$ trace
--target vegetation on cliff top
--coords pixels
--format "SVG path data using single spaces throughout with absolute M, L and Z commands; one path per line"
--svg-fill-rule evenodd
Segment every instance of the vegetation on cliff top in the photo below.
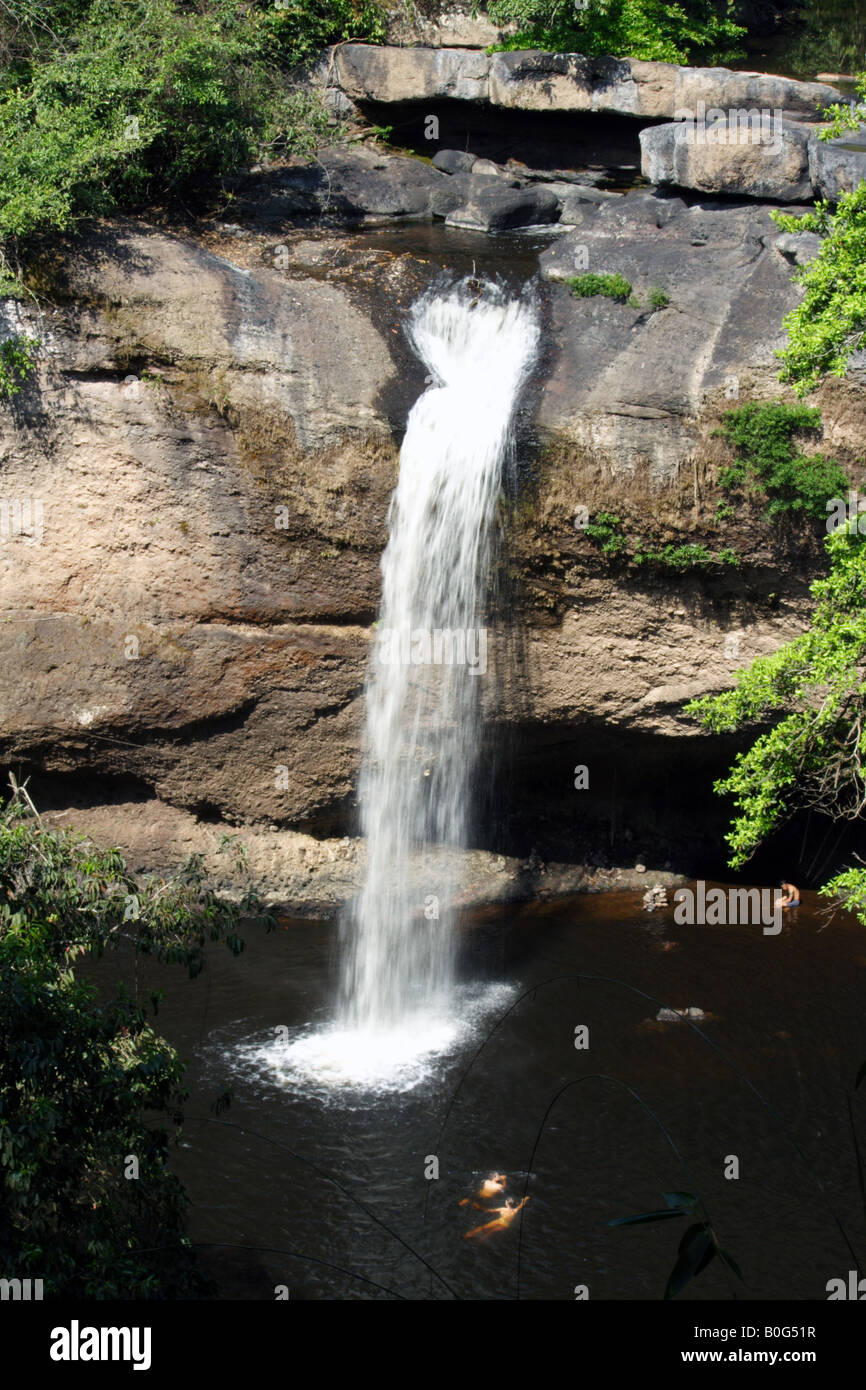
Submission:
M 747 30 L 734 21 L 735 0 L 633 0 L 580 0 L 565 6 L 558 0 L 489 0 L 488 13 L 497 24 L 517 23 L 519 31 L 498 47 L 512 50 L 537 49 L 684 63 L 695 61 L 723 63 L 742 55 L 737 42 Z
M 0 15 L 0 241 L 8 250 L 34 234 L 66 230 L 83 216 L 106 213 L 118 207 L 139 208 L 168 197 L 185 201 L 201 187 L 253 160 L 286 152 L 311 152 L 326 136 L 328 118 L 316 94 L 293 79 L 297 67 L 330 41 L 383 36 L 383 12 L 375 0 L 209 0 L 129 0 L 120 7 L 112 0 L 4 0 Z

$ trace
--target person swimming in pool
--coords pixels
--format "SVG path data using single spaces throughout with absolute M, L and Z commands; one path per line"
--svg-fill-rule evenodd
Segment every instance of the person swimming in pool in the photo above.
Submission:
M 497 1230 L 504 1230 L 508 1228 L 518 1213 L 531 1197 L 525 1196 L 519 1204 L 515 1204 L 512 1198 L 507 1199 L 504 1206 L 489 1209 L 492 1213 L 496 1213 L 495 1219 L 472 1229 L 464 1235 L 464 1239 L 470 1239 L 477 1236 L 480 1240 L 485 1240 Z
M 483 1200 L 505 1195 L 505 1190 L 507 1182 L 507 1175 L 495 1171 L 491 1176 L 483 1181 L 475 1197 Z M 460 1201 L 459 1206 L 470 1204 L 471 1198 L 465 1198 Z M 480 1211 L 486 1209 L 479 1206 L 477 1201 L 472 1201 L 472 1205 Z
M 776 906 L 783 909 L 798 907 L 800 904 L 800 898 L 799 889 L 791 883 L 785 881 L 781 881 L 779 886 L 782 891 L 783 896 L 776 899 Z

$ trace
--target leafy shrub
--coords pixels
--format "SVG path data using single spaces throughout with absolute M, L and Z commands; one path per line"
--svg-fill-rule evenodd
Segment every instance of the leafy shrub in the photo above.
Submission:
M 590 0 L 585 7 L 561 5 L 560 0 L 490 0 L 487 11 L 496 24 L 517 23 L 519 32 L 498 47 L 510 49 L 536 48 L 593 55 L 600 54 L 684 63 L 696 55 L 707 61 L 724 62 L 740 55 L 735 43 L 746 30 L 732 21 L 732 0 L 681 0 L 677 5 L 665 0 Z
M 697 543 L 685 543 L 679 544 L 669 543 L 659 551 L 640 550 L 635 553 L 634 560 L 636 564 L 675 570 L 680 573 L 695 569 L 706 569 L 715 564 L 739 565 L 740 560 L 732 550 L 726 549 L 716 554 L 709 551 L 705 545 Z
M 632 285 L 620 274 L 598 274 L 590 272 L 585 272 L 578 275 L 566 278 L 564 282 L 575 297 L 586 297 L 603 296 L 619 301 L 627 301 L 632 293 Z
M 671 301 L 668 293 L 662 287 L 655 287 L 650 290 L 648 297 L 648 303 L 650 308 L 655 311 L 663 309 L 669 306 Z
M 591 539 L 600 543 L 603 553 L 614 556 L 621 555 L 629 550 L 626 539 L 621 533 L 622 520 L 619 516 L 605 512 L 600 512 L 584 529 L 585 534 Z
M 825 546 L 830 562 L 830 574 L 809 586 L 817 605 L 809 629 L 801 635 L 737 673 L 735 689 L 689 702 L 684 712 L 713 734 L 765 727 L 736 758 L 728 774 L 715 784 L 714 791 L 734 798 L 734 815 L 727 838 L 731 867 L 742 868 L 759 846 L 801 807 L 810 807 L 836 820 L 862 821 L 866 792 L 866 755 L 863 669 L 866 658 L 866 539 L 841 527 L 826 538 Z M 836 876 L 823 890 L 830 896 L 839 895 L 866 924 L 866 871 L 861 867 Z
M 10 397 L 18 393 L 35 365 L 35 354 L 39 344 L 38 340 L 24 335 L 15 335 L 0 343 L 0 399 Z
M 346 0 L 298 0 L 280 9 L 243 0 L 220 0 L 198 7 L 176 0 L 129 0 L 120 8 L 111 0 L 52 6 L 60 29 L 50 38 L 50 13 L 41 21 L 31 0 L 6 0 L 2 28 L 10 44 L 8 9 L 24 15 L 16 31 L 14 60 L 0 78 L 0 240 L 66 229 L 82 216 L 107 213 L 117 206 L 139 207 L 166 195 L 187 197 L 203 185 L 259 157 L 285 151 L 311 152 L 326 134 L 328 119 L 317 94 L 290 79 L 286 72 L 320 45 L 339 38 L 374 36 L 382 30 L 379 6 L 360 0 L 357 9 Z
M 358 39 L 374 42 L 383 42 L 386 32 L 386 10 L 375 0 L 285 0 L 278 8 L 268 5 L 264 9 L 262 24 L 278 46 L 281 56 L 295 62 L 309 59 L 334 42 Z
M 9 1276 L 43 1279 L 48 1295 L 95 1298 L 195 1297 L 204 1290 L 184 1234 L 185 1193 L 168 1166 L 169 1132 L 181 1123 L 183 1065 L 174 1050 L 147 1025 L 144 1012 L 122 989 L 109 1002 L 100 1002 L 93 986 L 75 979 L 74 962 L 128 940 L 136 951 L 186 965 L 191 976 L 203 969 L 205 941 L 224 940 L 234 955 L 244 948 L 236 930 L 243 912 L 261 913 L 253 893 L 237 904 L 221 902 L 207 886 L 200 856 L 193 856 L 173 878 L 135 881 L 118 850 L 100 850 L 84 836 L 48 830 L 20 793 L 0 809 L 0 1264 Z M 128 1154 L 139 1159 L 139 1180 L 127 1179 L 123 1168 Z
M 845 493 L 849 485 L 847 476 L 836 462 L 817 454 L 807 456 L 798 452 L 793 442 L 795 433 L 819 430 L 821 426 L 820 411 L 811 407 L 781 403 L 761 404 L 752 402 L 728 412 L 718 432 L 734 446 L 738 456 L 733 464 L 719 473 L 719 484 L 726 489 L 737 489 L 753 483 L 769 500 L 767 515 L 774 516 L 787 512 L 803 512 L 814 519 L 827 520 L 826 504 L 829 499 Z
M 801 397 L 816 387 L 825 375 L 844 377 L 853 352 L 866 348 L 866 181 L 855 189 L 843 194 L 834 210 L 826 200 L 817 202 L 814 212 L 798 217 L 774 211 L 771 215 L 783 231 L 816 233 L 824 238 L 816 256 L 795 271 L 795 279 L 804 291 L 801 300 L 782 322 L 790 335 L 788 345 L 777 353 L 783 363 L 779 379 L 790 383 Z
M 599 544 L 603 553 L 615 558 L 632 561 L 637 565 L 673 570 L 682 573 L 690 570 L 708 568 L 715 563 L 739 565 L 739 559 L 730 548 L 714 555 L 703 544 L 668 544 L 659 551 L 649 550 L 641 541 L 632 553 L 627 539 L 622 533 L 622 517 L 606 512 L 601 512 L 584 528 L 584 532 L 590 539 Z

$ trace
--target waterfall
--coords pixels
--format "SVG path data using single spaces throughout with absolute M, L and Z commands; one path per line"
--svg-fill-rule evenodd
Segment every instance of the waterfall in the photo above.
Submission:
M 509 445 L 514 409 L 537 349 L 538 325 L 531 305 L 508 297 L 493 284 L 469 280 L 447 292 L 425 296 L 412 307 L 409 332 L 413 348 L 429 370 L 428 387 L 410 412 L 400 458 L 399 478 L 389 509 L 389 540 L 382 559 L 382 599 L 366 685 L 366 729 L 359 797 L 367 857 L 364 887 L 341 921 L 342 972 L 338 1016 L 343 1027 L 377 1033 L 395 1031 L 421 1036 L 429 1021 L 446 1015 L 452 1002 L 454 964 L 453 899 L 459 887 L 455 856 L 435 849 L 465 845 L 481 730 L 480 690 L 488 660 L 485 602 L 502 469 Z
M 444 292 L 427 294 L 413 306 L 407 327 L 414 350 L 429 370 L 428 387 L 411 410 L 401 451 L 399 477 L 389 510 L 389 540 L 382 559 L 382 595 L 365 688 L 366 722 L 359 799 L 367 859 L 363 887 L 340 921 L 341 977 L 335 1018 L 306 1026 L 284 1043 L 252 1044 L 247 1061 L 296 1086 L 310 1088 L 325 1101 L 335 1091 L 405 1091 L 419 1084 L 494 1009 L 502 1009 L 513 988 L 503 983 L 456 983 L 453 900 L 460 887 L 460 850 L 468 841 L 472 789 L 481 742 L 481 686 L 488 677 L 488 636 L 484 621 L 502 469 L 509 450 L 515 406 L 537 351 L 539 328 L 533 307 L 523 299 L 511 299 L 492 283 L 469 279 Z

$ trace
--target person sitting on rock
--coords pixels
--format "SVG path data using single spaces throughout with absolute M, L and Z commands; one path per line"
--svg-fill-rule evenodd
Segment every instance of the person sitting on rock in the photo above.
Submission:
M 782 890 L 783 896 L 776 899 L 775 906 L 783 909 L 798 907 L 800 904 L 800 897 L 799 890 L 796 886 L 789 882 L 781 881 L 779 886 Z
M 477 1236 L 480 1240 L 486 1240 L 495 1230 L 504 1230 L 508 1228 L 518 1213 L 530 1198 L 526 1195 L 520 1203 L 515 1205 L 513 1199 L 509 1198 L 504 1206 L 488 1209 L 496 1214 L 495 1219 L 472 1229 L 464 1235 L 464 1239 L 470 1239 Z
M 475 1197 L 483 1200 L 501 1196 L 504 1196 L 507 1182 L 507 1175 L 496 1172 L 483 1181 Z M 470 1204 L 471 1198 L 465 1198 L 460 1201 L 459 1206 Z M 471 1204 L 479 1210 L 483 1210 L 475 1200 Z

